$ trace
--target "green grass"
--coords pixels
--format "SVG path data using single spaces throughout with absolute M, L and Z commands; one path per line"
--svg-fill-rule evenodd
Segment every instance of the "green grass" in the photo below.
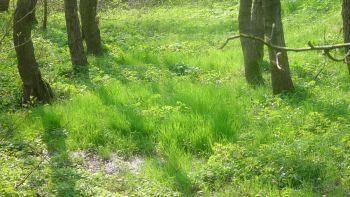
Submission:
M 52 105 L 34 106 L 29 109 L 19 109 L 20 83 L 17 75 L 15 55 L 13 51 L 0 52 L 0 90 L 4 92 L 0 96 L 0 195 L 20 195 L 93 196 L 123 195 L 146 196 L 255 196 L 259 194 L 265 196 L 346 196 L 350 194 L 350 151 L 350 114 L 350 80 L 345 65 L 328 61 L 318 78 L 313 79 L 325 62 L 319 53 L 290 53 L 290 63 L 296 88 L 296 92 L 274 97 L 270 87 L 269 66 L 264 64 L 264 77 L 268 85 L 252 89 L 244 81 L 242 56 L 239 41 L 232 42 L 223 50 L 217 49 L 227 36 L 237 33 L 237 3 L 219 2 L 220 3 L 173 6 L 166 5 L 139 9 L 111 9 L 100 13 L 100 26 L 105 49 L 104 55 L 97 57 L 89 56 L 90 72 L 77 77 L 72 76 L 64 24 L 63 14 L 55 11 L 50 15 L 49 32 L 43 32 L 37 27 L 33 35 L 37 55 L 44 78 L 48 80 L 56 93 L 57 99 Z M 302 5 L 294 1 L 284 1 L 284 21 L 287 44 L 291 46 L 304 46 L 309 40 L 316 44 L 341 42 L 341 25 L 340 6 L 325 2 L 319 6 L 318 1 L 306 1 Z M 145 161 L 136 174 L 127 169 L 110 175 L 101 169 L 95 173 L 84 164 L 86 157 L 71 157 L 80 150 L 108 161 L 116 154 L 127 162 L 137 156 Z M 14 187 L 41 161 L 42 150 L 49 156 L 18 189 Z

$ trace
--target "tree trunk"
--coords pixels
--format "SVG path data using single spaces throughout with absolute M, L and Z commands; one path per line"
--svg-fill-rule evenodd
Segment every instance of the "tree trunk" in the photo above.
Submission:
M 43 28 L 42 26 L 43 30 L 47 30 L 48 13 L 48 3 L 47 1 L 49 0 L 43 0 L 44 2 L 44 9 L 43 24 Z
M 294 90 L 294 86 L 291 77 L 288 58 L 287 52 L 273 50 L 269 48 L 269 56 L 272 67 L 271 73 L 273 92 L 275 94 L 279 94 L 283 92 L 288 92 Z M 285 46 L 285 43 L 283 27 L 281 15 L 281 5 L 280 0 L 264 0 L 263 5 L 265 17 L 265 34 L 269 42 L 276 45 L 281 46 Z
M 347 43 L 349 43 L 350 41 L 350 0 L 343 0 L 342 9 L 343 27 L 344 42 Z M 349 73 L 350 75 L 350 57 L 347 58 L 348 64 L 347 62 L 348 66 Z M 347 54 L 350 49 L 350 48 L 346 48 L 346 52 Z
M 0 12 L 3 12 L 8 10 L 9 6 L 9 4 L 10 0 L 0 0 Z
M 33 44 L 31 38 L 31 31 L 34 19 L 33 13 L 36 4 L 36 0 L 18 0 L 16 10 L 14 14 L 13 37 L 14 44 L 16 52 L 18 63 L 18 68 L 23 84 L 23 103 L 28 104 L 32 99 L 36 99 L 38 101 L 46 103 L 50 102 L 53 98 L 53 94 L 49 84 L 42 79 L 40 71 L 34 55 L 34 49 Z
M 260 67 L 263 57 L 263 45 L 254 41 L 244 38 L 240 38 L 241 42 L 242 50 L 244 58 L 245 70 L 245 76 L 248 84 L 255 85 L 259 85 L 264 83 Z M 258 36 L 259 28 L 256 26 L 259 20 L 259 15 L 260 13 L 258 7 L 259 3 L 254 3 L 254 12 L 252 17 L 252 12 L 253 4 L 252 0 L 240 0 L 239 19 L 238 17 L 239 23 L 239 29 L 240 33 L 245 34 L 251 35 L 253 34 Z M 257 2 L 261 0 L 256 0 L 253 2 Z
M 77 0 L 64 0 L 66 25 L 68 37 L 68 42 L 71 56 L 71 60 L 73 65 L 73 68 L 75 72 L 80 72 L 82 68 L 83 69 L 86 69 L 88 64 L 86 55 L 85 55 L 82 37 L 80 27 L 80 23 L 78 15 L 77 6 Z
M 262 39 L 264 39 L 265 31 L 264 18 L 264 14 L 262 6 L 262 1 L 264 0 L 254 0 L 252 10 L 251 21 L 252 35 L 258 37 Z M 253 51 L 256 53 L 256 58 L 259 65 L 258 67 L 262 82 L 263 82 L 263 79 L 261 75 L 261 62 L 263 61 L 264 55 L 264 47 L 263 43 L 256 41 L 253 40 L 254 48 L 257 49 Z
M 83 39 L 85 39 L 88 53 L 91 53 L 96 55 L 101 54 L 102 50 L 101 40 L 99 26 L 98 28 L 97 11 L 97 0 L 80 0 L 80 13 L 82 25 L 82 29 Z

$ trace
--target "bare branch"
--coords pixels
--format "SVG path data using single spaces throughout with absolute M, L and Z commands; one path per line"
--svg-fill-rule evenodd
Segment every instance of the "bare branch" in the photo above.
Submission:
M 231 40 L 235 40 L 241 38 L 245 38 L 254 40 L 258 41 L 262 43 L 268 47 L 279 51 L 287 51 L 296 52 L 315 51 L 328 51 L 340 48 L 343 48 L 350 47 L 350 43 L 338 44 L 331 45 L 317 46 L 312 45 L 311 42 L 308 43 L 309 47 L 301 48 L 295 48 L 283 47 L 268 43 L 264 39 L 257 37 L 249 35 L 244 34 L 240 34 L 238 35 L 229 37 L 225 42 L 219 49 L 223 49 Z
M 0 52 L 5 52 L 12 51 L 12 50 L 22 46 L 30 42 L 31 41 L 33 40 L 31 39 L 28 40 L 18 45 L 11 47 L 0 50 Z
M 14 26 L 15 25 L 23 20 L 35 11 L 35 7 L 31 10 L 25 15 L 17 21 L 12 25 L 10 25 L 12 20 L 12 17 L 9 19 L 7 28 L 6 28 L 5 32 L 1 38 L 0 41 L 0 46 L 1 46 L 3 42 Z
M 12 26 L 10 25 L 12 20 L 12 16 L 8 21 L 7 23 L 7 27 L 5 28 L 6 30 L 2 37 L 0 39 L 0 46 L 1 46 L 6 37 L 10 31 Z
M 348 51 L 348 52 L 345 56 L 341 58 L 337 58 L 331 55 L 329 50 L 325 50 L 324 53 L 327 57 L 333 61 L 338 62 L 347 62 L 347 59 L 350 55 L 350 51 Z

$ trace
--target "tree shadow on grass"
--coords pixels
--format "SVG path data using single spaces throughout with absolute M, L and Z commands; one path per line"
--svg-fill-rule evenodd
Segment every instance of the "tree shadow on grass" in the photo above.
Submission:
M 338 119 L 339 118 L 343 118 L 348 119 L 349 117 L 348 103 L 344 100 L 340 100 L 336 102 L 332 102 L 331 98 L 326 102 L 318 97 L 319 96 L 312 93 L 311 93 L 304 88 L 298 87 L 296 87 L 296 91 L 292 93 L 286 93 L 281 95 L 281 98 L 285 101 L 291 106 L 295 108 L 303 107 L 304 108 L 308 109 L 308 111 L 311 111 L 320 113 L 330 120 L 334 121 Z
M 114 99 L 105 87 L 100 87 L 94 93 L 98 96 L 102 103 L 106 106 L 115 108 L 118 113 L 123 113 L 130 125 L 128 129 L 122 129 L 121 132 L 122 135 L 127 138 L 131 138 L 132 141 L 136 143 L 138 150 L 143 154 L 149 155 L 154 152 L 155 145 L 152 134 L 154 133 L 149 129 L 147 124 L 147 120 L 143 117 L 134 109 Z M 112 125 L 113 129 L 119 130 L 118 125 Z
M 232 117 L 237 114 L 233 114 L 230 108 L 219 100 L 213 100 L 213 103 L 204 102 L 199 98 L 195 98 L 189 94 L 185 94 L 181 92 L 177 92 L 177 95 L 174 95 L 173 99 L 176 101 L 180 101 L 184 103 L 191 108 L 193 112 L 201 116 L 211 123 L 211 129 L 214 135 L 215 141 L 227 140 L 231 142 L 235 142 L 238 138 L 239 132 L 243 127 L 243 122 L 247 121 L 244 112 L 241 108 L 234 109 L 243 113 L 239 116 L 238 116 L 233 119 Z M 218 95 L 213 95 L 214 98 Z
M 89 68 L 84 66 L 77 72 L 76 72 L 73 74 L 74 82 L 75 83 L 82 85 L 85 85 L 88 89 L 92 89 L 96 86 L 95 85 L 91 80 L 91 77 Z
M 117 57 L 111 54 L 111 53 L 107 51 L 101 56 L 95 57 L 94 63 L 103 73 L 109 75 L 110 77 L 120 81 L 125 84 L 126 83 L 130 81 L 124 74 L 123 76 L 123 70 L 131 71 L 136 73 L 136 77 L 139 79 L 143 79 L 143 74 L 148 70 L 147 66 L 142 64 L 137 64 L 133 65 L 122 57 Z M 144 62 L 144 64 L 154 64 L 157 62 L 148 61 L 150 62 Z
M 69 154 L 66 147 L 66 130 L 62 124 L 61 117 L 54 112 L 48 109 L 43 108 L 40 112 L 41 117 L 44 130 L 43 136 L 43 140 L 47 147 L 48 153 L 50 157 L 51 179 L 51 187 L 53 192 L 58 196 L 66 197 L 67 196 L 75 196 L 79 194 L 75 189 L 75 185 L 78 178 L 74 168 L 72 167 L 72 163 L 69 158 Z
M 174 158 L 166 158 L 166 160 L 164 164 L 161 169 L 165 175 L 169 177 L 174 178 L 175 184 L 176 189 L 181 192 L 183 196 L 194 196 L 194 194 L 196 190 L 193 186 L 192 180 L 190 178 L 186 173 L 181 167 L 181 165 L 179 159 L 172 157 Z

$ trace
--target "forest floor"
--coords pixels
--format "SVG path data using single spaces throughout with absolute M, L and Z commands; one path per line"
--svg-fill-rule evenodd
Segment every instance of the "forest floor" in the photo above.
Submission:
M 294 93 L 272 96 L 268 62 L 263 63 L 266 85 L 256 88 L 247 86 L 244 79 L 243 60 L 239 41 L 232 42 L 223 50 L 217 49 L 227 37 L 237 33 L 237 22 L 238 6 L 225 3 L 214 3 L 210 5 L 163 6 L 139 9 L 116 8 L 102 11 L 99 17 L 105 52 L 101 57 L 89 56 L 89 72 L 76 76 L 72 75 L 63 12 L 50 12 L 48 31 L 44 32 L 37 26 L 33 34 L 34 45 L 44 78 L 51 84 L 57 98 L 54 104 L 20 109 L 20 81 L 17 71 L 14 50 L 0 50 L 0 196 L 209 196 L 350 196 L 350 79 L 345 65 L 324 60 L 322 53 L 289 53 L 291 69 L 296 88 Z M 340 7 L 321 5 L 298 10 L 285 8 L 284 21 L 287 46 L 305 46 L 308 41 L 318 44 L 342 42 Z M 5 45 L 11 47 L 10 36 Z

